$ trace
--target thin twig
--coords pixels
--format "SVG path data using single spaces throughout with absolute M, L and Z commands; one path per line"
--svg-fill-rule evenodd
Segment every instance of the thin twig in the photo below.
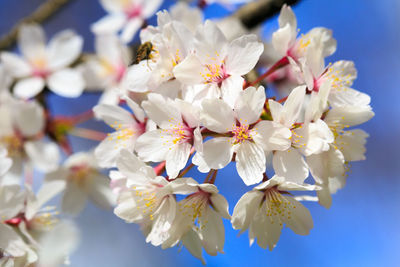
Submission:
M 245 5 L 238 9 L 233 16 L 234 17 L 238 18 L 247 29 L 252 29 L 256 27 L 262 23 L 269 18 L 273 17 L 275 15 L 280 11 L 282 6 L 286 3 L 288 5 L 293 5 L 299 2 L 299 0 L 260 0 L 258 1 L 252 2 Z
M 7 34 L 3 35 L 0 39 L 0 51 L 10 47 L 15 43 L 18 33 L 19 29 L 23 24 L 30 23 L 42 23 L 53 15 L 64 6 L 72 0 L 48 0 L 48 1 L 39 6 L 35 11 L 28 16 L 22 19 L 15 24 Z

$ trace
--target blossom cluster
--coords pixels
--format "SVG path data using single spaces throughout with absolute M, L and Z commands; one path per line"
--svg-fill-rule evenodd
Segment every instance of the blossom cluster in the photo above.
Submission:
M 270 43 L 263 41 L 258 31 L 249 32 L 237 18 L 230 17 L 220 20 L 204 20 L 202 10 L 179 2 L 169 10 L 157 11 L 157 26 L 148 26 L 146 22 L 160 7 L 162 0 L 134 0 L 126 1 L 100 0 L 108 15 L 90 26 L 95 36 L 95 54 L 82 56 L 83 38 L 71 30 L 65 30 L 55 35 L 46 45 L 44 30 L 37 24 L 23 25 L 19 32 L 18 44 L 21 55 L 4 51 L 0 53 L 0 262 L 6 266 L 56 266 L 66 261 L 79 240 L 76 226 L 63 216 L 80 214 L 88 199 L 101 207 L 114 210 L 114 214 L 126 222 L 139 224 L 148 243 L 166 249 L 182 244 L 192 254 L 204 262 L 203 249 L 210 255 L 223 253 L 226 221 L 241 233 L 247 230 L 250 242 L 271 250 L 277 245 L 284 225 L 300 235 L 307 235 L 314 226 L 310 211 L 300 202 L 315 201 L 327 208 L 331 207 L 333 193 L 345 186 L 351 162 L 365 159 L 367 133 L 355 127 L 374 117 L 368 95 L 352 88 L 357 72 L 353 62 L 344 60 L 326 64 L 326 59 L 336 51 L 336 41 L 329 29 L 318 27 L 298 36 L 297 21 L 291 8 L 284 4 L 279 15 L 279 28 L 274 32 Z M 85 91 L 99 91 L 103 92 L 98 103 L 91 111 L 71 117 L 53 115 L 48 105 L 48 94 L 54 93 L 64 97 L 77 98 Z M 246 186 L 253 186 L 237 201 L 231 213 L 227 199 L 218 190 L 218 172 L 230 164 L 236 165 L 236 172 L 228 179 L 241 179 Z M 68 134 L 101 141 L 92 151 L 74 152 L 69 144 Z M 109 134 L 79 128 L 79 124 L 91 118 L 103 121 L 113 129 Z M 35 194 L 33 169 L 46 174 Z M 48 204 L 56 196 L 61 194 L 61 215 Z M 129 46 L 137 32 L 141 38 L 133 53 Z M 248 1 L 220 1 L 224 5 Z M 200 1 L 202 6 L 215 1 Z M 68 156 L 61 165 L 62 153 Z

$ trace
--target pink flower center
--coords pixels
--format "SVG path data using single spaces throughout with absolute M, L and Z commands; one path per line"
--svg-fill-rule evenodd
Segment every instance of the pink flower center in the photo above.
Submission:
M 207 83 L 214 83 L 219 85 L 217 86 L 221 86 L 222 82 L 230 76 L 227 72 L 226 68 L 224 64 L 208 64 L 206 65 L 205 66 L 205 73 L 200 72 L 200 74 L 204 79 L 206 84 Z
M 176 125 L 171 129 L 166 130 L 169 131 L 170 131 L 174 137 L 173 141 L 172 139 L 173 144 L 192 143 L 193 139 L 193 130 L 185 124 L 184 123 L 180 123 Z
M 243 142 L 246 140 L 252 141 L 251 133 L 250 135 L 251 130 L 249 129 L 249 125 L 241 125 L 239 126 L 235 126 L 232 131 L 233 137 L 233 142 L 234 144 L 238 144 Z
M 133 5 L 129 7 L 125 10 L 125 13 L 128 18 L 128 19 L 132 19 L 141 16 L 142 12 L 142 7 L 139 5 Z

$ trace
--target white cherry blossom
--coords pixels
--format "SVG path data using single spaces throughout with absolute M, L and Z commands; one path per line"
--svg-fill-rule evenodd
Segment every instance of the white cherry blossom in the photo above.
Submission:
M 305 56 L 310 47 L 316 46 L 321 49 L 323 57 L 326 57 L 333 54 L 336 50 L 336 40 L 332 38 L 332 32 L 325 28 L 314 28 L 306 34 L 298 38 L 297 37 L 297 19 L 291 8 L 285 4 L 282 8 L 279 18 L 279 28 L 272 36 L 272 44 L 274 48 L 281 57 L 289 56 L 296 61 Z
M 92 31 L 97 34 L 112 34 L 121 32 L 121 40 L 126 43 L 129 43 L 148 17 L 149 18 L 155 13 L 162 3 L 162 0 L 100 0 L 100 2 L 103 7 L 109 14 L 104 17 L 92 25 Z
M 18 37 L 18 43 L 22 56 L 17 55 L 9 52 L 1 52 L 1 59 L 7 71 L 15 78 L 19 79 L 13 89 L 14 94 L 21 98 L 32 98 L 41 92 L 46 86 L 52 91 L 60 96 L 69 97 L 79 97 L 85 86 L 84 80 L 82 76 L 78 71 L 68 67 L 78 58 L 82 50 L 83 43 L 83 39 L 71 30 L 65 30 L 55 35 L 46 46 L 46 42 L 44 30 L 38 25 L 34 24 L 21 26 Z
M 157 176 L 153 169 L 147 165 L 130 152 L 126 150 L 122 150 L 121 155 L 117 163 L 118 171 L 111 172 L 110 176 L 113 181 L 113 186 L 115 190 L 118 186 L 118 203 L 114 211 L 115 214 L 129 223 L 140 223 L 147 237 L 145 241 L 151 243 L 156 246 L 160 245 L 169 237 L 168 231 L 171 226 L 176 214 L 176 201 L 173 192 L 175 185 L 163 177 Z M 177 187 L 182 186 L 178 182 Z
M 92 152 L 82 152 L 71 155 L 59 169 L 49 173 L 46 176 L 40 191 L 38 193 L 39 198 L 43 196 L 53 196 L 63 191 L 62 202 L 62 211 L 69 214 L 76 215 L 84 209 L 87 199 L 89 199 L 99 206 L 105 209 L 111 209 L 115 202 L 115 199 L 109 186 L 110 181 L 106 176 L 101 173 L 98 165 Z
M 234 229 L 240 229 L 242 233 L 249 228 L 249 234 L 250 246 L 257 238 L 257 243 L 260 247 L 272 250 L 276 245 L 278 241 L 284 224 L 293 230 L 297 234 L 306 236 L 313 227 L 313 222 L 309 211 L 299 202 L 292 197 L 288 195 L 287 191 L 305 191 L 316 190 L 317 186 L 307 185 L 301 185 L 296 183 L 285 181 L 284 177 L 275 176 L 269 180 L 264 182 L 256 187 L 251 191 L 244 194 L 235 206 L 232 217 L 232 224 Z
M 138 104 L 128 98 L 124 98 L 130 108 L 133 112 L 133 114 L 121 107 L 113 105 L 102 104 L 95 106 L 93 110 L 96 117 L 103 120 L 116 131 L 110 134 L 99 144 L 95 150 L 95 154 L 99 164 L 102 167 L 114 167 L 118 156 L 122 148 L 123 149 L 128 149 L 132 151 L 134 150 L 137 138 L 146 131 L 154 128 L 154 123 L 147 119 L 143 111 Z
M 255 66 L 264 48 L 262 44 L 258 40 L 257 35 L 245 35 L 230 42 L 228 42 L 222 31 L 218 28 L 216 24 L 210 21 L 206 21 L 205 24 L 199 27 L 196 33 L 194 43 L 194 53 L 186 57 L 174 70 L 175 77 L 181 82 L 187 85 L 194 85 L 203 84 L 205 90 L 210 90 L 219 92 L 227 103 L 233 106 L 240 91 L 242 91 L 244 79 L 241 77 L 251 71 Z
M 1 115 L 0 122 L 0 146 L 7 151 L 7 155 L 13 162 L 11 169 L 3 177 L 2 182 L 7 184 L 12 183 L 20 183 L 21 177 L 24 163 L 41 171 L 48 172 L 57 168 L 60 157 L 58 146 L 54 143 L 43 140 L 42 136 L 45 125 L 45 116 L 43 108 L 36 102 L 32 101 L 28 102 L 21 100 L 16 100 L 10 97 L 0 104 L 0 111 Z M 6 165 L 10 164 L 6 160 Z
M 240 93 L 233 110 L 223 100 L 217 99 L 203 100 L 202 107 L 201 119 L 204 126 L 208 129 L 220 134 L 221 135 L 204 142 L 203 151 L 196 156 L 203 159 L 195 158 L 194 163 L 204 162 L 209 169 L 220 169 L 226 166 L 232 159 L 233 154 L 235 153 L 236 166 L 238 173 L 247 186 L 253 184 L 260 182 L 266 169 L 266 158 L 265 153 L 269 153 L 273 150 L 284 150 L 288 149 L 291 143 L 289 139 L 291 135 L 290 130 L 279 124 L 274 124 L 267 121 L 258 121 L 263 110 L 266 98 L 264 87 L 257 88 L 250 87 Z M 199 170 L 204 169 L 202 166 Z
M 95 43 L 96 56 L 88 59 L 82 67 L 87 86 L 92 90 L 102 88 L 104 92 L 99 101 L 102 104 L 106 104 L 115 105 L 119 103 L 121 94 L 126 93 L 121 90 L 121 83 L 126 73 L 129 64 L 131 64 L 132 56 L 127 46 L 121 43 L 121 42 L 116 35 L 102 35 L 100 36 L 96 36 Z
M 212 184 L 199 184 L 194 180 L 190 178 L 182 178 L 173 182 L 185 180 L 186 187 L 175 190 L 175 193 L 189 195 L 179 202 L 177 209 L 179 211 L 169 231 L 169 237 L 162 245 L 163 249 L 174 246 L 180 241 L 187 247 L 192 254 L 203 261 L 202 256 L 201 245 L 209 255 L 217 255 L 218 252 L 223 253 L 223 248 L 225 240 L 223 223 L 222 218 L 229 219 L 231 218 L 228 211 L 228 204 L 226 200 L 222 195 L 218 194 L 218 190 L 216 186 Z
M 174 179 L 178 175 L 180 170 L 184 168 L 190 155 L 192 149 L 201 150 L 202 140 L 199 128 L 199 111 L 193 106 L 186 102 L 179 100 L 172 101 L 171 99 L 165 98 L 158 94 L 148 94 L 148 100 L 143 102 L 142 105 L 150 119 L 154 121 L 159 127 L 159 129 L 146 132 L 138 138 L 135 149 L 138 153 L 139 157 L 146 161 L 159 162 L 166 160 L 166 170 L 169 177 Z

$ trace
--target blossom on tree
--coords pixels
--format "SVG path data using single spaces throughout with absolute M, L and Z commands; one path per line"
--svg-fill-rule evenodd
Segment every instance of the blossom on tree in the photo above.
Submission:
M 69 67 L 79 56 L 82 50 L 83 43 L 83 39 L 72 30 L 65 30 L 55 35 L 46 46 L 45 32 L 39 25 L 33 24 L 21 26 L 19 32 L 18 39 L 18 43 L 22 56 L 9 52 L 2 52 L 0 56 L 6 70 L 10 73 L 12 77 L 19 79 L 13 89 L 14 94 L 18 97 L 26 99 L 34 97 L 41 92 L 46 87 L 58 95 L 65 97 L 76 97 L 80 96 L 85 86 L 84 80 L 80 72 L 74 69 Z

